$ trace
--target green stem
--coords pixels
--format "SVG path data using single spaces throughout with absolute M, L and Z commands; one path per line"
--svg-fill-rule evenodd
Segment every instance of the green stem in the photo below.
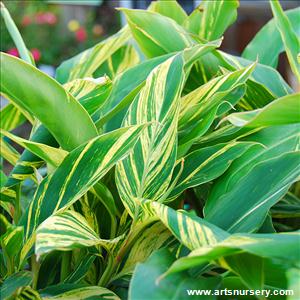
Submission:
M 71 252 L 63 252 L 62 257 L 61 270 L 60 277 L 60 281 L 63 282 L 67 276 L 68 276 L 70 272 L 71 256 Z
M 30 56 L 28 49 L 27 49 L 19 31 L 13 20 L 10 15 L 10 14 L 2 2 L 0 4 L 1 10 L 1 14 L 4 20 L 7 29 L 17 48 L 20 54 L 20 57 L 25 61 L 30 64 L 34 64 L 33 61 Z
M 31 268 L 33 275 L 33 280 L 32 285 L 33 289 L 37 289 L 38 278 L 39 274 L 40 264 L 37 262 L 36 255 L 32 255 L 31 260 Z
M 16 193 L 15 203 L 14 207 L 15 209 L 13 217 L 15 225 L 16 223 L 17 225 L 21 216 L 21 203 L 20 205 L 21 198 L 20 200 L 21 192 L 20 194 L 21 189 L 21 185 L 19 182 L 14 188 L 14 189 Z
M 117 271 L 118 267 L 122 261 L 127 252 L 132 246 L 136 239 L 144 229 L 152 223 L 158 220 L 156 217 L 151 217 L 142 223 L 137 225 L 135 222 L 135 226 L 132 226 L 127 238 L 122 245 L 119 250 L 115 258 L 112 255 L 108 254 L 109 256 L 108 264 L 106 269 L 99 281 L 98 285 L 102 286 L 106 286 L 110 281 L 112 277 Z

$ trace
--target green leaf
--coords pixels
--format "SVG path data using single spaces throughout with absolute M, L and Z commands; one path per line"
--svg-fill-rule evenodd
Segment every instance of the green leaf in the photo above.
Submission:
M 45 220 L 42 224 L 40 224 L 36 231 L 35 255 L 39 256 L 55 250 L 66 251 L 84 247 L 89 247 L 98 245 L 109 249 L 119 241 L 119 238 L 108 240 L 100 239 L 98 235 L 94 232 L 85 219 L 79 213 L 72 211 L 65 211 L 65 212 L 54 215 Z
M 93 73 L 119 49 L 128 41 L 130 37 L 130 33 L 129 28 L 126 26 L 114 35 L 104 40 L 97 44 L 93 47 L 85 51 L 66 61 L 59 66 L 56 72 L 56 79 L 62 84 L 75 79 L 87 77 L 92 77 Z
M 188 188 L 197 186 L 213 180 L 223 174 L 230 166 L 234 159 L 239 157 L 253 145 L 252 143 L 234 142 L 227 144 L 219 144 L 215 146 L 208 147 L 193 151 L 183 158 L 184 160 L 182 172 L 180 169 L 180 162 L 176 167 L 174 171 L 173 178 L 176 178 L 177 174 L 180 174 L 179 178 L 175 187 L 172 191 L 169 197 L 170 199 L 177 197 L 181 193 Z
M 65 89 L 69 90 L 70 93 L 79 100 L 80 104 L 86 109 L 89 114 L 93 114 L 97 110 L 102 107 L 106 100 L 107 100 L 108 94 L 111 88 L 111 83 L 106 77 L 104 81 L 97 79 L 85 79 L 76 80 L 64 85 Z M 25 149 L 10 175 L 7 186 L 12 186 L 32 175 L 34 171 L 33 166 L 37 168 L 42 165 L 41 159 L 36 155 L 30 152 Z M 40 144 L 45 144 L 50 146 L 57 147 L 58 145 L 56 141 L 49 131 L 41 124 L 34 132 L 30 138 L 30 142 L 36 142 Z
M 264 161 L 262 160 L 256 164 L 251 163 L 251 169 L 246 175 L 240 174 L 240 179 L 236 182 L 231 190 L 227 190 L 222 196 L 216 198 L 216 193 L 212 191 L 205 207 L 205 219 L 230 232 L 248 232 L 257 229 L 263 222 L 269 209 L 285 194 L 292 183 L 296 181 L 300 174 L 299 165 L 300 151 L 281 154 L 277 157 L 268 159 Z M 225 180 L 224 185 L 228 188 L 228 184 Z M 220 187 L 222 180 L 218 184 Z M 230 169 L 228 173 L 230 177 Z M 244 199 L 247 199 L 246 203 Z
M 181 56 L 176 55 L 161 64 L 151 72 L 146 81 L 145 85 L 130 107 L 122 125 L 126 126 L 151 122 L 153 123 L 143 132 L 140 140 L 128 157 L 118 164 L 116 170 L 116 181 L 119 193 L 124 205 L 132 217 L 136 214 L 136 199 L 141 198 L 148 198 L 154 200 L 158 199 L 166 190 L 170 182 L 176 157 L 176 136 L 180 94 L 182 90 L 184 80 L 183 61 Z
M 251 64 L 251 65 L 240 70 L 217 77 L 206 84 L 201 86 L 183 97 L 181 103 L 181 109 L 179 117 L 179 124 L 178 128 L 179 132 L 179 144 L 181 148 L 185 147 L 185 143 L 191 145 L 196 138 L 198 138 L 206 132 L 220 109 L 222 104 L 229 102 L 233 107 L 236 104 L 243 94 L 243 89 L 241 94 L 238 88 L 243 86 L 246 81 L 255 68 L 255 64 Z M 226 112 L 226 109 L 221 112 Z
M 159 280 L 160 276 L 165 272 L 175 259 L 174 255 L 168 250 L 165 248 L 158 251 L 154 252 L 146 262 L 137 266 L 132 278 L 129 289 L 129 300 L 140 299 L 154 300 L 159 299 L 175 299 L 179 300 L 184 299 L 191 299 L 191 295 L 188 295 L 187 290 L 197 289 L 203 289 L 212 290 L 217 289 L 220 282 L 220 278 L 193 278 L 184 273 L 173 274 L 163 279 Z M 210 299 L 208 300 L 218 299 L 214 296 L 201 296 L 201 299 Z
M 255 69 L 252 74 L 251 79 L 256 82 L 262 84 L 267 90 L 271 94 L 276 98 L 278 97 L 282 97 L 293 92 L 291 88 L 284 80 L 278 71 L 268 66 L 258 63 Z M 252 61 L 245 59 L 241 57 L 233 56 L 221 51 L 217 52 L 219 53 L 225 61 L 235 68 L 241 68 L 249 65 Z
M 37 156 L 29 151 L 25 149 L 20 157 L 14 166 L 14 167 L 10 174 L 7 182 L 5 187 L 11 187 L 32 176 L 35 172 L 35 168 L 39 168 L 44 162 Z M 31 142 L 35 142 L 41 144 L 45 144 L 50 145 L 53 147 L 57 147 L 59 146 L 57 142 L 48 130 L 42 125 L 35 130 L 30 139 Z
M 176 211 L 169 207 L 157 202 L 145 201 L 141 203 L 143 208 L 149 215 L 159 218 L 163 223 L 183 245 L 192 250 L 207 245 L 212 245 L 221 241 L 225 239 L 229 235 L 224 231 L 197 216 L 193 216 L 185 212 Z
M 110 78 L 113 79 L 119 74 L 136 65 L 140 62 L 140 59 L 139 54 L 133 45 L 127 44 L 126 45 L 121 47 L 115 52 L 96 70 L 93 75 L 95 78 L 100 77 L 106 75 Z
M 291 23 L 283 11 L 280 4 L 278 0 L 274 0 L 269 2 L 270 3 L 274 17 L 275 23 L 280 33 L 287 55 L 291 68 L 294 73 L 300 82 L 300 67 L 297 58 L 300 48 L 300 42 L 299 38 L 294 31 Z
M 1 123 L 1 129 L 9 131 L 16 128 L 17 127 L 22 124 L 26 121 L 26 118 L 17 107 L 16 108 L 13 104 L 9 103 L 5 107 L 1 109 L 0 115 Z
M 52 166 L 57 167 L 63 160 L 68 153 L 68 152 L 62 149 L 51 147 L 47 145 L 33 142 L 29 140 L 24 139 L 17 136 L 1 129 L 0 131 L 1 135 L 3 135 L 16 143 L 22 147 L 33 153 L 42 159 L 46 162 L 51 164 Z
M 105 102 L 111 90 L 112 86 L 110 79 L 106 77 L 102 77 L 95 79 L 91 78 L 77 79 L 70 82 L 64 84 L 64 88 L 77 99 L 80 103 L 87 111 L 91 115 L 100 108 Z
M 54 300 L 58 299 L 63 300 L 71 300 L 80 299 L 85 300 L 98 299 L 120 300 L 120 298 L 111 291 L 103 287 L 95 286 L 81 286 L 69 284 L 65 284 L 61 285 L 53 286 L 41 291 L 42 299 L 45 300 Z
M 227 120 L 235 126 L 241 127 L 245 126 L 251 128 L 266 126 L 276 126 L 296 123 L 300 123 L 300 94 L 293 94 L 275 100 L 263 108 L 258 110 L 253 111 L 249 111 L 238 113 L 233 113 L 226 117 L 223 121 Z
M 0 243 L 1 241 L 1 247 L 3 252 L 3 256 L 6 268 L 8 270 L 8 274 L 10 274 L 14 273 L 17 266 L 18 266 L 19 260 L 19 256 L 23 242 L 24 228 L 20 226 L 10 226 L 7 230 L 5 234 L 1 236 Z
M 204 247 L 194 250 L 187 256 L 179 259 L 171 266 L 166 275 L 174 272 L 178 272 L 213 261 L 216 261 L 221 258 L 229 255 L 240 254 L 241 252 L 247 253 L 266 258 L 275 259 L 288 267 L 290 265 L 297 264 L 299 261 L 299 254 L 298 250 L 299 246 L 300 236 L 298 232 L 291 233 L 261 234 L 236 234 L 232 235 L 225 240 L 217 244 L 212 245 L 208 247 Z
M 233 272 L 238 275 L 249 289 L 258 290 L 262 290 L 264 287 L 264 262 L 262 258 L 251 254 L 246 253 L 242 253 L 237 255 L 229 255 L 224 258 L 219 260 L 221 266 Z M 260 300 L 264 298 L 259 297 Z
M 122 128 L 115 131 L 95 138 L 77 148 L 69 153 L 64 160 L 51 176 L 46 177 L 41 183 L 21 222 L 25 229 L 27 241 L 38 225 L 50 216 L 58 211 L 65 210 L 83 195 L 107 173 L 115 164 L 119 160 L 124 158 L 132 148 L 137 141 L 145 125 Z
M 106 132 L 112 130 L 119 128 L 129 106 L 135 97 L 144 85 L 147 77 L 152 70 L 160 64 L 164 62 L 172 56 L 170 53 L 162 56 L 147 60 L 134 67 L 133 67 L 118 75 L 114 81 L 112 91 L 107 102 L 102 109 L 102 115 L 99 121 L 96 122 L 97 128 L 102 127 L 107 122 L 109 123 L 105 125 Z M 197 45 L 181 51 L 181 53 L 185 59 L 185 68 L 187 73 L 192 64 L 203 55 L 204 55 L 220 45 L 220 41 L 219 40 L 202 45 Z
M 1 2 L 0 6 L 1 10 L 1 14 L 4 20 L 7 29 L 17 48 L 21 58 L 25 61 L 30 64 L 34 64 L 34 60 L 30 57 L 30 53 L 27 48 L 17 27 L 10 15 L 8 10 L 6 8 L 2 2 Z
M 81 281 L 89 270 L 91 270 L 91 267 L 96 257 L 96 256 L 92 254 L 88 254 L 82 258 L 78 264 L 75 269 L 64 281 L 64 283 L 77 283 Z
M 217 1 L 203 0 L 200 4 L 192 13 L 188 18 L 183 26 L 193 33 L 199 35 L 199 37 L 205 40 L 213 40 L 221 37 L 229 26 L 236 20 L 237 16 L 237 9 L 239 5 L 239 1 L 235 0 L 223 0 Z
M 8 299 L 11 297 L 16 293 L 18 289 L 23 287 L 28 286 L 32 283 L 32 273 L 28 271 L 21 271 L 16 273 L 15 273 L 7 278 L 6 278 L 1 287 L 1 299 L 6 300 L 4 299 Z
M 294 292 L 293 295 L 288 296 L 288 300 L 297 300 L 300 296 L 300 291 L 299 287 L 300 279 L 300 273 L 299 269 L 295 268 L 291 269 L 287 272 L 287 273 L 289 284 L 288 289 L 293 291 Z
M 151 3 L 148 9 L 148 11 L 150 11 L 158 13 L 162 15 L 170 18 L 177 22 L 180 26 L 187 19 L 187 15 L 183 9 L 178 3 L 177 1 L 173 0 L 163 1 L 165 0 L 159 0 Z
M 10 164 L 15 165 L 17 162 L 20 156 L 18 152 L 7 142 L 2 138 L 1 137 L 0 148 L 1 157 L 2 157 L 10 163 Z
M 260 30 L 247 46 L 244 50 L 242 56 L 247 59 L 252 60 L 257 60 L 261 63 L 275 68 L 277 67 L 278 59 L 279 54 L 284 51 L 284 45 L 279 31 L 276 26 L 276 22 L 273 18 Z M 298 37 L 300 34 L 299 18 L 300 8 L 296 8 L 291 10 L 285 11 L 286 16 L 289 20 L 291 24 L 292 28 L 297 34 Z M 267 40 L 273 41 L 269 43 L 266 43 Z
M 193 46 L 195 42 L 189 33 L 182 27 L 172 19 L 151 11 L 139 10 L 134 10 L 122 8 L 120 10 L 124 13 L 134 38 L 145 55 L 150 58 L 185 49 L 185 48 Z
M 35 115 L 53 135 L 64 149 L 70 150 L 79 145 L 96 136 L 97 132 L 95 126 L 87 113 L 77 101 L 68 93 L 54 80 L 34 67 L 16 58 L 1 52 L 1 93 L 7 98 L 15 103 L 19 107 Z
M 160 248 L 167 243 L 167 241 L 171 239 L 171 234 L 169 230 L 160 222 L 156 222 L 144 230 L 143 233 L 138 236 L 130 250 L 128 257 L 125 262 L 124 266 L 121 271 L 118 275 L 118 277 L 125 274 L 132 272 L 137 263 L 144 262 L 151 254 L 151 253 Z

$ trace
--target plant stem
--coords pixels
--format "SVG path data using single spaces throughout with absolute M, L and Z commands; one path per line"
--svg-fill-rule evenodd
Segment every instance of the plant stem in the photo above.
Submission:
M 68 275 L 69 275 L 70 271 L 71 255 L 71 252 L 67 251 L 69 252 L 64 252 L 62 255 L 61 270 L 60 277 L 60 281 L 63 282 Z
M 33 289 L 36 289 L 37 288 L 38 278 L 39 273 L 40 265 L 36 258 L 36 255 L 32 255 L 31 260 L 31 268 L 33 275 L 33 280 L 32 285 Z
M 109 253 L 107 254 L 109 255 L 107 268 L 101 277 L 98 283 L 98 285 L 102 286 L 106 286 L 109 282 L 113 274 L 116 272 L 119 265 L 123 258 L 127 253 L 128 249 L 130 249 L 132 245 L 136 239 L 144 229 L 152 223 L 158 220 L 157 219 L 156 217 L 152 217 L 141 223 L 139 224 L 131 227 L 131 231 L 129 232 L 128 237 L 124 242 L 120 248 L 115 258 Z
M 14 209 L 15 207 L 14 216 L 13 214 L 14 223 L 17 224 L 21 216 L 21 211 L 20 196 L 21 184 L 17 184 L 14 188 L 16 193 L 15 204 Z
M 2 2 L 0 4 L 1 10 L 1 14 L 4 20 L 6 27 L 18 50 L 20 54 L 20 57 L 25 61 L 30 64 L 34 64 L 30 56 L 28 49 L 27 49 L 19 31 L 8 11 Z

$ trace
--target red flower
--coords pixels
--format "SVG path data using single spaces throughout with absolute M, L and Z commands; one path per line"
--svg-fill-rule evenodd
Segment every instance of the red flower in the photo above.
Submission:
M 82 27 L 80 27 L 75 33 L 76 40 L 79 42 L 83 42 L 87 39 L 87 35 L 86 30 Z
M 7 53 L 14 56 L 19 57 L 19 53 L 17 49 L 18 48 L 12 48 L 8 50 Z
M 31 52 L 33 57 L 35 61 L 39 61 L 41 57 L 41 53 L 40 52 L 37 48 L 33 48 L 32 50 L 31 48 Z
M 22 20 L 21 24 L 24 26 L 30 25 L 32 21 L 31 17 L 27 15 L 25 15 Z

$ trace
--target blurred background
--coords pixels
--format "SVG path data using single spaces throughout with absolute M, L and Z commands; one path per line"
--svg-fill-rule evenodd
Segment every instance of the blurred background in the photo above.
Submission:
M 41 0 L 30 1 L 20 0 L 16 1 L 4 0 L 4 3 L 10 12 L 20 31 L 27 46 L 31 51 L 38 66 L 52 76 L 55 69 L 61 62 L 85 49 L 90 47 L 117 31 L 126 21 L 114 7 L 122 7 L 146 9 L 152 0 L 66 0 L 62 1 L 56 0 L 51 1 Z M 223 42 L 222 49 L 232 54 L 239 55 L 248 43 L 260 29 L 272 16 L 268 1 L 255 0 L 247 1 L 241 0 L 236 23 L 230 27 L 226 34 Z M 1 19 L 1 51 L 7 52 L 13 55 L 18 55 L 17 51 Z M 284 54 L 280 57 L 279 70 L 286 80 L 293 85 L 293 80 L 289 71 L 286 58 Z M 191 13 L 196 6 L 200 4 L 201 0 L 177 0 L 187 13 Z M 299 6 L 299 1 L 281 1 L 283 9 L 290 9 Z

